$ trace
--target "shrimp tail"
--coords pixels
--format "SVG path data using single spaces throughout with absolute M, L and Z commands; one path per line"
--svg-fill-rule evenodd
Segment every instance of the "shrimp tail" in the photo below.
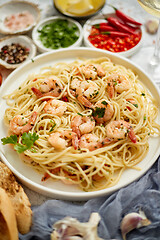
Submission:
M 107 137 L 103 139 L 101 143 L 100 141 L 101 147 L 102 147 L 107 145 L 114 141 L 112 138 L 109 138 Z
M 81 133 L 78 127 L 72 127 L 72 131 L 76 133 L 79 139 L 81 137 Z
M 33 126 L 36 120 L 38 113 L 37 112 L 33 112 L 31 115 L 31 116 L 28 123 L 32 126 Z
M 52 91 L 46 93 L 42 93 L 39 89 L 32 87 L 31 89 L 35 95 L 39 98 L 43 97 L 47 97 L 41 100 L 43 101 L 47 101 L 51 99 L 48 97 L 52 96 L 56 96 L 55 95 Z
M 77 98 L 80 103 L 83 103 L 81 104 L 88 108 L 92 108 L 93 110 L 94 106 L 86 97 L 82 95 L 78 95 L 78 97 Z
M 79 143 L 78 137 L 76 133 L 75 135 L 72 139 L 72 144 L 75 150 L 78 149 Z
M 31 88 L 31 89 L 35 95 L 39 98 L 41 98 L 43 95 L 40 90 L 34 87 Z
M 112 81 L 108 81 L 107 86 L 107 90 L 108 94 L 111 99 L 114 97 L 114 89 L 113 82 Z
M 132 128 L 130 128 L 128 134 L 128 136 L 133 143 L 136 143 L 137 141 L 136 135 L 135 134 Z

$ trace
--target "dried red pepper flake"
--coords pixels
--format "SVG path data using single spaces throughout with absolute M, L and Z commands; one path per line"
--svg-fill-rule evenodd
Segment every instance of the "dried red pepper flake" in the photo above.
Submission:
M 63 98 L 62 96 L 62 101 L 67 102 L 69 102 L 68 98 L 65 96 Z

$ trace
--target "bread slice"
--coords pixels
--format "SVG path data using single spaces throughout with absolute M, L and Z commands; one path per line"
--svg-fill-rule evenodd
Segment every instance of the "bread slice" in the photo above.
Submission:
M 17 224 L 16 220 L 15 213 L 14 209 L 9 197 L 8 196 L 4 189 L 0 188 L 0 239 L 7 240 L 18 240 L 18 233 Z
M 9 197 L 12 203 L 13 207 L 14 208 L 17 222 L 18 230 L 21 234 L 26 234 L 30 229 L 32 221 L 32 214 L 31 205 L 27 196 L 24 191 L 22 187 L 16 180 L 13 174 L 9 168 L 4 164 L 0 161 L 0 187 L 4 189 Z

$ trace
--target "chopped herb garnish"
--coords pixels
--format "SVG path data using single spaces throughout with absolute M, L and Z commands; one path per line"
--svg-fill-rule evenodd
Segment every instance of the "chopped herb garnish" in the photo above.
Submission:
M 144 120 L 146 120 L 146 116 L 144 116 Z
M 33 146 L 36 140 L 38 140 L 39 136 L 35 133 L 31 134 L 32 133 L 26 133 L 26 132 L 22 134 L 22 144 L 18 143 L 18 140 L 17 135 L 12 135 L 8 137 L 4 138 L 1 139 L 3 145 L 8 144 L 12 144 L 14 145 L 14 149 L 19 153 L 21 153 L 25 151 L 26 150 L 31 149 L 29 150 L 33 151 Z
M 104 116 L 105 112 L 105 108 L 98 108 L 97 106 L 95 111 L 94 111 L 92 115 L 95 117 L 98 115 L 98 118 L 102 118 Z
M 138 104 L 132 104 L 137 108 L 138 108 Z
M 82 114 L 78 112 L 77 114 L 81 116 L 84 116 Z
M 73 23 L 71 24 L 68 20 L 62 19 L 58 19 L 56 20 L 43 26 L 41 30 L 40 28 L 38 31 L 40 33 L 39 37 L 43 45 L 48 48 L 54 49 L 65 48 L 71 45 L 76 42 L 79 37 L 78 34 L 78 27 Z
M 100 102 L 104 105 L 105 105 L 109 104 L 105 101 Z
M 50 132 L 52 132 L 54 129 L 56 125 L 56 122 L 51 128 L 49 131 Z

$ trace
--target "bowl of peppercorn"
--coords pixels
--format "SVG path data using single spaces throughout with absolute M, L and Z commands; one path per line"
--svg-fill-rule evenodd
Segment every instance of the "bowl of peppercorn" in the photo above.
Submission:
M 18 36 L 6 37 L 0 40 L 0 65 L 2 65 L 8 69 L 14 69 L 18 67 L 25 62 L 34 58 L 36 54 L 36 47 L 30 38 L 26 36 L 20 35 Z
M 81 45 L 83 37 L 82 32 L 82 28 L 80 24 L 75 20 L 69 18 L 58 16 L 54 16 L 56 17 L 51 17 L 43 20 L 39 22 L 39 24 L 33 29 L 32 34 L 32 38 L 40 53 L 41 52 L 42 53 L 51 51 L 55 51 L 59 49 L 68 48 L 78 47 Z

